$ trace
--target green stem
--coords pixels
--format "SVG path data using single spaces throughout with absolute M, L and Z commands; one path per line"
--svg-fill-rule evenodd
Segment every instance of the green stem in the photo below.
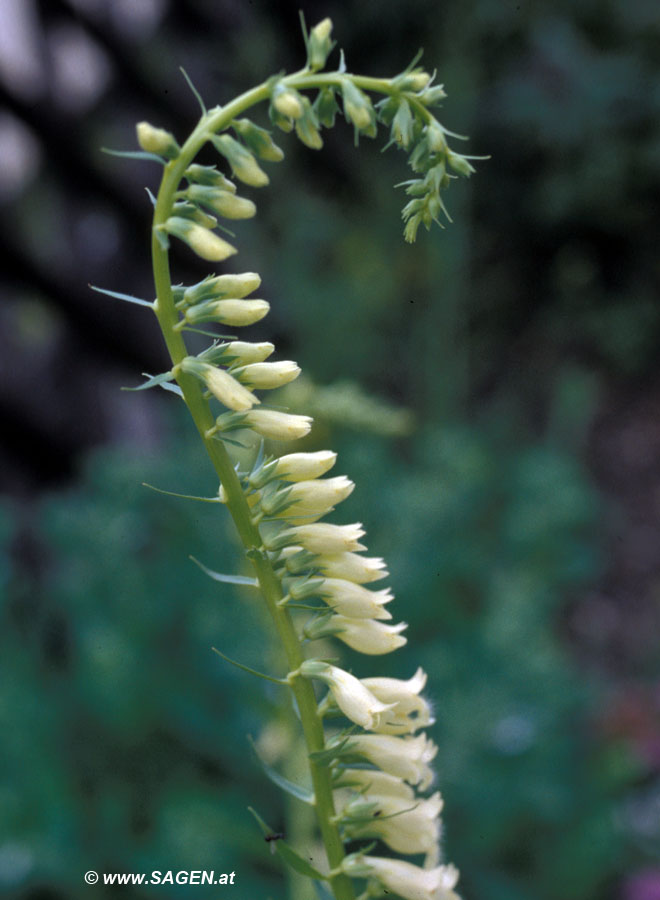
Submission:
M 262 547 L 261 539 L 231 460 L 223 444 L 209 435 L 215 421 L 198 381 L 194 377 L 178 370 L 176 379 L 197 429 L 226 494 L 228 508 L 245 549 L 252 561 L 263 596 L 281 642 L 291 671 L 298 669 L 305 657 L 288 610 L 278 604 L 283 595 L 282 587 Z M 225 107 L 211 110 L 203 117 L 184 144 L 178 157 L 166 164 L 153 217 L 152 259 L 156 294 L 155 310 L 173 365 L 179 364 L 188 353 L 183 336 L 175 327 L 178 319 L 172 292 L 168 254 L 156 237 L 156 228 L 164 224 L 170 215 L 176 192 L 185 170 L 211 135 L 226 128 L 235 117 L 269 96 L 270 86 L 265 83 L 239 96 Z M 331 870 L 337 871 L 344 857 L 343 844 L 334 818 L 335 812 L 329 769 L 309 761 L 316 802 L 316 813 Z M 296 677 L 291 685 L 299 711 L 308 754 L 324 748 L 324 731 L 311 681 Z M 304 71 L 281 79 L 285 84 L 302 89 L 340 83 L 342 76 L 337 74 L 316 75 Z M 351 880 L 340 872 L 330 879 L 336 900 L 354 900 L 355 894 Z M 355 79 L 356 83 L 367 89 L 391 92 L 391 85 L 383 79 Z

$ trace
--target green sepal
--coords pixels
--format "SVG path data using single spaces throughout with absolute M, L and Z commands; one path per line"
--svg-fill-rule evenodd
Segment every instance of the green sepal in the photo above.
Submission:
M 231 126 L 235 131 L 244 141 L 250 150 L 258 157 L 267 161 L 278 162 L 284 158 L 284 154 L 280 147 L 274 143 L 268 131 L 258 126 L 248 119 L 243 117 L 243 119 L 233 120 Z
M 168 251 L 170 246 L 169 238 L 167 232 L 161 227 L 163 226 L 158 226 L 153 229 L 155 236 L 163 250 Z
M 324 87 L 319 93 L 313 104 L 313 109 L 320 123 L 327 128 L 333 128 L 336 116 L 339 111 L 339 106 L 336 99 L 335 90 L 331 87 Z
M 145 151 L 120 151 L 102 147 L 100 151 L 109 155 L 121 158 L 155 161 L 166 166 L 167 160 L 156 154 Z
M 228 575 L 211 570 L 191 555 L 189 559 L 193 562 L 210 578 L 218 582 L 257 588 L 259 585 L 257 580 L 248 576 L 234 575 Z M 191 497 L 188 499 L 206 500 L 209 502 L 222 502 L 217 499 L 209 498 Z M 185 496 L 183 495 L 174 495 L 177 496 Z
M 236 661 L 224 654 L 213 646 L 211 649 L 225 661 L 242 670 L 248 673 L 273 683 L 280 685 L 287 686 L 288 682 L 284 679 L 280 679 L 268 675 Z
M 253 740 L 250 737 L 250 742 L 256 758 L 259 764 L 268 778 L 276 785 L 290 795 L 303 802 L 310 805 L 315 805 L 315 800 L 314 793 L 310 790 L 295 784 L 268 765 L 259 755 Z
M 332 746 L 327 746 L 322 750 L 318 751 L 314 751 L 309 754 L 309 758 L 318 765 L 326 767 L 330 767 L 337 760 L 341 758 L 341 756 L 350 751 L 351 747 L 350 741 L 351 735 L 349 734 Z
M 171 371 L 170 372 L 162 373 L 155 376 L 149 377 L 147 381 L 136 387 L 122 387 L 121 390 L 126 391 L 139 391 L 149 389 L 153 387 L 158 386 L 164 383 L 172 381 L 174 377 Z
M 89 288 L 95 291 L 111 297 L 142 306 L 148 307 L 152 309 L 154 308 L 154 303 L 130 295 L 101 288 L 88 283 Z
M 252 807 L 248 807 L 249 812 L 253 815 L 266 839 L 273 841 L 276 851 L 287 864 L 298 873 L 319 881 L 327 880 L 324 875 L 316 869 L 296 851 L 282 840 L 280 839 L 273 840 L 275 833 L 264 821 Z

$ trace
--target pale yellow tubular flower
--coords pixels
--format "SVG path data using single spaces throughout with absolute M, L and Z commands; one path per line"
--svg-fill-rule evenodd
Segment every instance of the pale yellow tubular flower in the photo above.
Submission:
M 301 525 L 288 529 L 279 536 L 281 541 L 285 540 L 289 543 L 294 543 L 313 553 L 333 552 L 337 550 L 361 549 L 362 545 L 357 540 L 365 534 L 361 522 L 347 525 L 337 525 L 326 523 L 317 523 L 310 525 Z
M 443 805 L 441 795 L 437 792 L 427 799 L 418 798 L 414 799 L 375 794 L 370 791 L 360 796 L 360 802 L 377 802 L 372 821 L 350 827 L 352 837 L 371 836 L 378 836 L 395 852 L 411 855 L 421 853 L 433 853 L 439 841 L 441 829 L 440 815 Z M 350 803 L 347 809 L 350 813 Z
M 368 730 L 372 729 L 378 724 L 379 718 L 391 708 L 377 700 L 362 684 L 359 679 L 338 667 L 313 660 L 307 660 L 301 667 L 300 671 L 304 676 L 317 678 L 327 683 L 338 708 L 353 722 Z
M 366 793 L 372 793 L 382 797 L 394 797 L 401 798 L 407 801 L 414 801 L 415 797 L 414 789 L 399 777 L 374 769 L 366 769 L 346 768 L 340 771 L 341 779 L 338 785 L 353 787 L 354 790 Z
M 235 298 L 228 298 L 203 304 L 205 317 L 209 321 L 211 317 L 217 322 L 228 325 L 238 327 L 250 325 L 264 318 L 271 308 L 267 301 L 259 299 L 248 300 Z M 195 322 L 197 307 L 191 307 L 184 312 L 186 319 Z
M 437 746 L 425 733 L 414 737 L 410 736 L 402 737 L 379 734 L 362 735 L 358 734 L 350 737 L 351 750 L 362 756 L 386 773 L 403 779 L 413 785 L 417 785 L 422 791 L 429 787 L 435 775 L 429 765 L 437 754 Z
M 422 669 L 418 668 L 417 672 L 409 680 L 381 677 L 376 677 L 364 679 L 365 684 L 371 692 L 384 702 L 394 704 L 393 711 L 382 724 L 381 732 L 395 734 L 412 733 L 422 727 L 426 727 L 434 722 L 431 706 L 420 694 L 426 683 L 427 675 Z
M 287 360 L 272 362 L 257 362 L 244 366 L 233 373 L 242 383 L 252 388 L 261 389 L 275 389 L 293 381 L 300 373 L 300 368 L 295 362 Z
M 429 869 L 424 869 L 402 860 L 358 855 L 346 857 L 342 866 L 347 875 L 355 874 L 363 877 L 364 866 L 368 867 L 372 876 L 378 879 L 385 888 L 404 900 L 460 900 L 453 890 L 457 883 L 459 874 L 453 865 L 444 865 Z
M 230 358 L 233 364 L 245 365 L 256 362 L 261 362 L 273 353 L 275 348 L 273 344 L 269 342 L 252 343 L 240 341 L 232 341 L 227 344 L 224 349 L 225 355 Z
M 333 615 L 327 625 L 342 629 L 335 636 L 341 640 L 353 649 L 367 655 L 380 655 L 391 652 L 406 644 L 407 640 L 401 633 L 407 626 L 406 622 L 395 625 L 387 625 L 382 622 L 367 618 L 353 618 L 343 615 Z
M 286 413 L 274 410 L 257 410 L 253 409 L 245 414 L 244 424 L 253 429 L 262 436 L 269 439 L 287 441 L 299 439 L 309 434 L 313 419 L 307 416 Z
M 323 516 L 338 503 L 347 498 L 354 488 L 354 483 L 344 475 L 327 479 L 307 480 L 293 483 L 286 491 L 286 505 L 284 509 L 278 509 L 278 505 L 281 501 L 281 496 L 276 492 L 270 497 L 265 499 L 263 507 L 265 513 L 277 515 L 284 518 L 299 516 Z
M 165 224 L 165 229 L 188 244 L 197 255 L 206 260 L 218 262 L 226 259 L 237 252 L 236 248 L 218 235 L 201 225 L 186 219 L 178 217 L 170 217 Z
M 246 410 L 259 403 L 258 398 L 237 381 L 224 369 L 208 366 L 203 373 L 203 379 L 211 393 L 222 403 L 229 408 L 238 411 Z
M 392 618 L 391 614 L 383 607 L 394 599 L 389 589 L 378 591 L 371 591 L 357 584 L 343 580 L 324 578 L 317 589 L 318 595 L 342 618 L 353 618 L 361 620 L 386 620 Z M 396 634 L 390 636 L 388 631 L 387 639 L 379 634 L 376 640 L 389 643 Z M 371 635 L 371 626 L 367 626 L 367 629 Z M 341 633 L 339 637 L 344 638 Z
M 208 281 L 205 286 L 211 289 L 215 296 L 222 296 L 234 298 L 243 298 L 258 288 L 261 284 L 261 278 L 257 273 L 249 272 L 237 274 L 227 274 L 216 276 Z
M 386 568 L 385 562 L 382 558 L 370 557 L 365 557 L 353 552 L 323 553 L 315 559 L 315 565 L 325 576 L 343 579 L 359 584 L 369 583 L 388 577 L 389 573 Z M 360 547 L 350 549 L 365 549 Z
M 315 479 L 327 473 L 335 464 L 337 457 L 335 452 L 326 450 L 307 453 L 294 453 L 284 455 L 277 460 L 274 472 L 275 476 L 286 481 L 298 481 Z

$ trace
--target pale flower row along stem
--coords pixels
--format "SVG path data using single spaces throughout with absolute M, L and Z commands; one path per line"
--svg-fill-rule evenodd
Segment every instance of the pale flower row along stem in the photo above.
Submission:
M 429 74 L 413 65 L 392 80 L 348 74 L 342 59 L 338 71 L 322 72 L 333 45 L 329 19 L 305 34 L 308 58 L 306 68 L 290 76 L 276 76 L 221 107 L 206 111 L 187 140 L 180 145 L 171 133 L 142 122 L 136 130 L 143 155 L 163 162 L 164 172 L 154 209 L 152 251 L 156 296 L 153 306 L 171 357 L 172 369 L 151 381 L 180 391 L 220 480 L 219 496 L 230 512 L 287 659 L 289 671 L 281 683 L 294 694 L 306 745 L 314 807 L 327 858 L 328 870 L 309 874 L 327 882 L 336 900 L 355 900 L 354 878 L 363 880 L 363 898 L 394 894 L 407 900 L 452 900 L 458 872 L 439 860 L 441 798 L 438 792 L 426 794 L 434 779 L 431 764 L 437 748 L 422 730 L 434 721 L 423 692 L 427 677 L 420 668 L 407 680 L 374 676 L 360 678 L 330 662 L 307 656 L 302 648 L 329 636 L 370 657 L 392 652 L 406 643 L 405 623 L 393 621 L 391 589 L 376 584 L 389 576 L 383 559 L 365 555 L 364 530 L 360 523 L 338 525 L 320 521 L 353 492 L 354 484 L 347 476 L 330 474 L 338 458 L 331 450 L 258 457 L 248 472 L 236 470 L 227 435 L 248 428 L 267 441 L 290 443 L 309 434 L 312 419 L 272 408 L 255 391 L 270 391 L 295 379 L 301 370 L 293 360 L 272 360 L 273 343 L 217 338 L 205 351 L 193 356 L 186 346 L 186 330 L 219 325 L 234 332 L 266 317 L 270 303 L 254 296 L 262 281 L 255 272 L 212 274 L 192 286 L 172 285 L 169 262 L 170 239 L 177 238 L 204 260 L 220 263 L 237 253 L 235 246 L 217 233 L 218 219 L 241 220 L 256 214 L 254 200 L 239 196 L 235 180 L 255 189 L 269 183 L 264 164 L 278 162 L 284 156 L 269 132 L 243 116 L 250 107 L 267 100 L 272 124 L 314 149 L 322 148 L 322 129 L 333 125 L 340 108 L 358 137 L 375 137 L 381 125 L 389 129 L 391 142 L 408 153 L 415 178 L 404 184 L 410 199 L 403 210 L 406 240 L 414 240 L 419 224 L 429 227 L 445 209 L 441 194 L 456 174 L 467 175 L 473 170 L 467 158 L 449 149 L 446 131 L 430 111 L 445 95 Z M 361 839 L 380 842 L 396 853 L 424 858 L 423 864 L 372 855 L 367 847 L 345 855 L 344 843 Z M 230 172 L 194 163 L 198 152 L 210 143 Z M 289 610 L 308 607 L 311 613 L 299 633 Z M 314 685 L 328 687 L 319 704 Z M 375 107 L 368 94 L 375 92 L 384 97 Z M 349 723 L 343 730 L 334 726 L 342 718 Z

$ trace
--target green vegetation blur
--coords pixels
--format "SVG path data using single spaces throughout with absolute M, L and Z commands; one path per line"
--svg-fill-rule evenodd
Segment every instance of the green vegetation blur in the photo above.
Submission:
M 358 146 L 342 120 L 317 155 L 286 135 L 275 135 L 287 155 L 257 200 L 257 219 L 235 226 L 239 260 L 230 271 L 259 270 L 273 313 L 250 334 L 276 342 L 278 357 L 298 360 L 306 377 L 281 393 L 281 402 L 316 419 L 303 449 L 338 449 L 337 472 L 358 484 L 333 521 L 365 523 L 370 553 L 387 559 L 398 618 L 409 622 L 409 645 L 389 658 L 341 657 L 357 674 L 408 677 L 422 664 L 436 709 L 438 787 L 445 797 L 445 852 L 459 866 L 464 900 L 659 900 L 660 885 L 660 662 L 657 646 L 659 563 L 638 567 L 639 543 L 626 537 L 626 511 L 639 496 L 660 496 L 656 462 L 632 491 L 616 437 L 634 424 L 639 443 L 652 447 L 658 416 L 630 412 L 658 397 L 657 208 L 660 190 L 660 32 L 656 8 L 646 1 L 411 3 L 302 3 L 309 24 L 330 14 L 351 71 L 394 76 L 421 46 L 450 95 L 439 117 L 448 128 L 470 135 L 469 152 L 490 155 L 470 181 L 452 184 L 446 202 L 455 222 L 404 245 L 399 215 L 406 160 L 381 138 Z M 7 402 L 14 454 L 4 469 L 28 485 L 1 505 L 0 610 L 0 895 L 15 900 L 82 900 L 91 896 L 285 898 L 284 873 L 246 809 L 251 804 L 275 829 L 287 829 L 284 799 L 262 771 L 249 743 L 281 712 L 282 693 L 219 659 L 212 647 L 249 666 L 282 676 L 283 664 L 253 591 L 212 582 L 189 557 L 221 572 L 249 574 L 223 506 L 165 496 L 142 485 L 210 498 L 218 487 L 177 398 L 160 391 L 119 395 L 116 389 L 165 364 L 155 321 L 85 291 L 87 282 L 149 296 L 148 202 L 140 203 L 142 185 L 158 186 L 153 168 L 99 156 L 99 145 L 134 149 L 133 121 L 145 118 L 183 138 L 197 112 L 176 67 L 183 64 L 210 106 L 302 60 L 296 7 L 275 13 L 268 5 L 200 2 L 151 4 L 161 12 L 152 29 L 124 39 L 106 4 L 65 3 L 36 5 L 44 29 L 71 22 L 102 47 L 113 77 L 84 115 L 69 111 L 71 154 L 85 175 L 76 190 L 61 145 L 12 201 L 16 227 L 6 245 L 22 263 L 3 313 L 27 405 L 14 421 L 14 397 Z M 89 887 L 84 872 L 150 872 L 155 869 L 236 871 L 236 886 Z M 104 257 L 101 237 L 80 230 L 68 251 L 57 218 L 97 210 L 115 243 Z M 207 272 L 185 249 L 176 249 L 173 263 L 187 283 Z M 631 685 L 641 695 L 638 714 L 621 704 Z M 12 114 L 29 122 L 29 101 L 12 100 Z M 610 583 L 615 601 L 598 605 L 592 598 Z M 639 601 L 629 609 L 622 601 L 634 588 Z

